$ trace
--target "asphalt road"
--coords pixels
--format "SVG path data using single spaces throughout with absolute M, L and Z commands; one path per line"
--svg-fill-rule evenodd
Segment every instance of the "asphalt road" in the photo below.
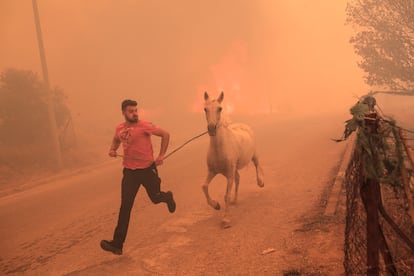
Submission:
M 216 211 L 208 206 L 201 189 L 206 173 L 206 154 L 209 138 L 205 135 L 173 155 L 159 169 L 162 180 L 162 190 L 173 190 L 177 204 L 177 211 L 173 214 L 168 213 L 166 205 L 152 205 L 142 187 L 136 199 L 123 256 L 117 256 L 101 250 L 99 246 L 100 239 L 111 239 L 116 222 L 120 200 L 121 161 L 117 159 L 98 166 L 92 166 L 77 172 L 58 175 L 52 180 L 24 191 L 8 195 L 0 199 L 0 231 L 2 251 L 0 262 L 1 274 L 46 275 L 149 275 L 153 274 L 166 275 L 268 274 L 277 275 L 292 266 L 288 256 L 293 255 L 290 236 L 301 224 L 300 218 L 318 203 L 321 194 L 332 179 L 345 147 L 345 143 L 334 143 L 329 139 L 339 137 L 343 130 L 343 123 L 349 114 L 290 119 L 268 118 L 259 122 L 254 120 L 249 121 L 256 133 L 261 160 L 265 175 L 265 188 L 260 188 L 256 185 L 254 165 L 249 166 L 241 172 L 239 203 L 231 208 L 232 228 L 220 229 L 222 211 Z M 210 186 L 211 195 L 224 206 L 224 177 L 217 176 Z M 263 256 L 262 252 L 270 248 L 272 252 Z

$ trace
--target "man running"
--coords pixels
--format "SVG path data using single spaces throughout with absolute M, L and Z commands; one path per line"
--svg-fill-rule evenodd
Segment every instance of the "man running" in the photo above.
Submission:
M 169 133 L 147 121 L 139 120 L 137 110 L 137 102 L 133 100 L 124 100 L 122 103 L 122 111 L 125 121 L 119 124 L 116 128 L 114 137 L 109 152 L 110 157 L 117 157 L 117 150 L 121 143 L 123 147 L 123 174 L 121 190 L 121 205 L 119 213 L 117 225 L 114 232 L 113 240 L 102 240 L 100 244 L 102 249 L 118 255 L 122 255 L 123 245 L 126 238 L 130 217 L 131 210 L 137 193 L 142 183 L 149 197 L 154 204 L 165 202 L 171 214 L 175 211 L 176 205 L 171 191 L 163 192 L 160 189 L 161 180 L 158 174 L 156 165 L 163 165 L 163 160 L 169 144 Z M 161 137 L 161 145 L 158 157 L 154 160 L 151 139 L 151 135 L 155 135 Z

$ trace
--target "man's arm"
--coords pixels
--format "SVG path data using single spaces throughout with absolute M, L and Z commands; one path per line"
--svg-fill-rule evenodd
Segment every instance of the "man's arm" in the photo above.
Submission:
M 152 133 L 155 135 L 161 137 L 161 145 L 159 154 L 155 161 L 156 165 L 160 165 L 163 164 L 163 160 L 167 150 L 169 143 L 170 134 L 167 131 L 160 128 L 158 128 Z
M 121 142 L 118 137 L 114 136 L 114 137 L 111 144 L 108 155 L 111 157 L 116 157 L 117 155 L 116 151 L 119 147 Z

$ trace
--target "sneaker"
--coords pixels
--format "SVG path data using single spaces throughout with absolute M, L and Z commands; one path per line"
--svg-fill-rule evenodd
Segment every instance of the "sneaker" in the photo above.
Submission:
M 173 198 L 173 195 L 171 191 L 167 191 L 169 192 L 166 192 L 167 200 L 167 204 L 169 212 L 171 213 L 175 212 L 176 208 L 176 204 Z
M 114 254 L 118 255 L 122 255 L 122 248 L 117 247 L 115 246 L 113 241 L 102 240 L 100 243 L 101 248 L 106 251 L 112 252 Z

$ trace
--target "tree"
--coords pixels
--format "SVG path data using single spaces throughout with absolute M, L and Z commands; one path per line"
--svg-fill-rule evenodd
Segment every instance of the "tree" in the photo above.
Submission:
M 8 69 L 0 74 L 0 146 L 19 149 L 23 151 L 28 148 L 46 148 L 50 142 L 50 126 L 48 122 L 47 89 L 36 73 L 26 70 Z M 58 128 L 63 127 L 70 118 L 70 112 L 66 105 L 66 99 L 63 90 L 55 88 L 53 101 L 55 108 L 56 121 Z
M 359 66 L 366 72 L 366 83 L 372 86 L 379 86 L 394 90 L 408 90 L 412 91 L 414 88 L 414 0 L 350 0 L 347 6 L 347 23 L 356 26 L 358 33 L 349 40 L 354 46 L 356 52 L 363 59 L 359 62 Z
M 9 69 L 1 74 L 0 79 L 0 113 L 2 134 L 0 140 L 3 144 L 13 146 L 21 144 L 25 142 L 36 143 L 47 138 L 44 134 L 48 134 L 47 124 L 43 123 L 47 118 L 46 92 L 41 82 L 35 73 L 28 71 L 21 71 L 13 69 Z

